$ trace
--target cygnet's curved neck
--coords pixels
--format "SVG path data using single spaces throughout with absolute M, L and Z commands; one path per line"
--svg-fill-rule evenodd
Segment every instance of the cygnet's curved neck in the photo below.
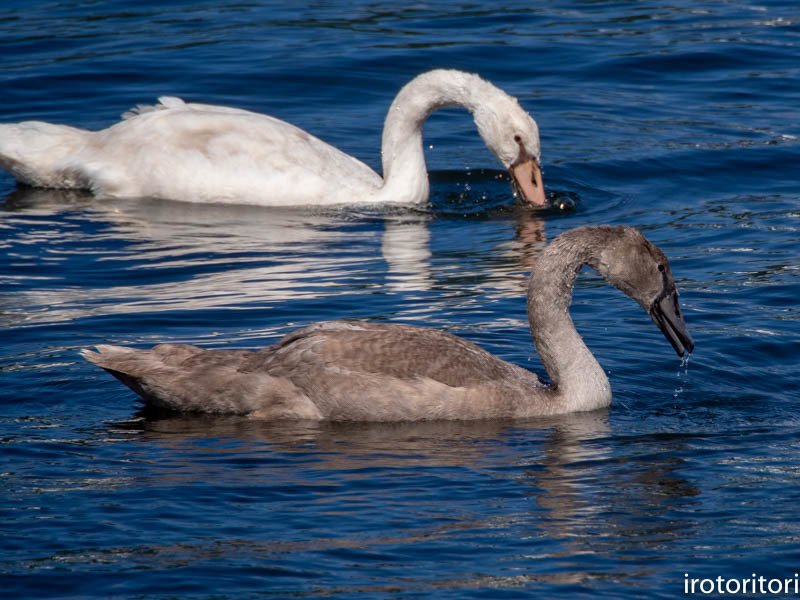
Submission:
M 604 371 L 585 344 L 574 326 L 569 311 L 575 279 L 584 265 L 596 266 L 595 248 L 602 247 L 602 240 L 596 239 L 598 235 L 604 235 L 602 231 L 575 230 L 559 236 L 547 247 L 537 261 L 532 272 L 529 285 L 527 307 L 532 336 L 542 363 L 550 377 L 551 387 L 548 391 L 554 411 L 561 412 L 587 411 L 609 405 L 611 401 L 610 383 Z
M 405 203 L 423 202 L 428 199 L 429 188 L 422 141 L 422 134 L 424 123 L 428 116 L 437 109 L 448 106 L 463 106 L 473 114 L 482 106 L 479 97 L 498 91 L 492 85 L 476 75 L 455 71 L 439 69 L 419 75 L 402 88 L 391 105 L 385 120 L 382 139 L 382 159 L 384 184 L 378 193 L 378 200 L 401 201 Z

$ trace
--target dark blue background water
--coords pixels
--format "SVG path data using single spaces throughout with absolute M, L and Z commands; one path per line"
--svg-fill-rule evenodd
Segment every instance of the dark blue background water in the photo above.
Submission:
M 281 210 L 130 201 L 96 202 L 82 195 L 16 190 L 12 177 L 0 173 L 0 581 L 5 594 L 17 598 L 595 598 L 683 598 L 685 577 L 792 577 L 800 568 L 800 419 L 798 415 L 800 182 L 800 9 L 794 1 L 468 3 L 326 2 L 5 2 L 0 9 L 0 121 L 42 119 L 90 128 L 106 127 L 129 107 L 164 94 L 249 108 L 283 117 L 378 167 L 382 117 L 399 87 L 417 73 L 437 66 L 477 71 L 520 99 L 541 128 L 546 185 L 554 197 L 574 200 L 576 210 L 535 215 L 516 205 L 465 111 L 449 110 L 433 115 L 425 129 L 433 197 L 425 210 Z M 78 349 L 106 341 L 145 347 L 164 340 L 249 349 L 314 320 L 345 317 L 389 319 L 443 328 L 476 342 L 505 359 L 542 372 L 529 338 L 522 295 L 529 266 L 548 239 L 569 228 L 598 223 L 635 224 L 670 256 L 697 351 L 684 366 L 638 306 L 587 272 L 578 281 L 572 312 L 579 329 L 610 375 L 615 401 L 609 410 L 548 420 L 387 425 L 273 425 L 226 418 L 144 418 L 131 391 L 77 356 Z

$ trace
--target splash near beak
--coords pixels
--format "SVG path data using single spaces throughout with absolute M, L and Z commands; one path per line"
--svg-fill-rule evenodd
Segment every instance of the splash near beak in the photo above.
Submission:
M 534 158 L 525 158 L 514 163 L 509 169 L 510 174 L 515 196 L 521 196 L 528 203 L 536 207 L 543 207 L 547 205 L 544 189 L 541 171 Z
M 683 356 L 685 352 L 692 353 L 694 345 L 680 310 L 677 291 L 674 287 L 655 301 L 648 312 L 653 320 L 659 327 L 664 335 L 671 344 L 679 356 Z

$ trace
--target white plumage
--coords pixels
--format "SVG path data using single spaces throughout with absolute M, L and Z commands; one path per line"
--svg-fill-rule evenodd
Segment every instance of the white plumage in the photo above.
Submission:
M 384 125 L 382 144 L 383 178 L 359 160 L 292 125 L 276 118 L 240 109 L 185 102 L 176 97 L 162 97 L 156 106 L 138 106 L 125 113 L 122 121 L 98 132 L 35 121 L 0 125 L 0 165 L 24 183 L 38 187 L 87 189 L 99 197 L 148 197 L 194 202 L 219 202 L 273 206 L 372 203 L 420 203 L 428 200 L 429 188 L 422 144 L 422 126 L 430 113 L 443 106 L 462 105 L 471 112 L 483 140 L 510 173 L 514 189 L 530 203 L 540 206 L 546 204 L 540 169 L 540 145 L 537 124 L 512 97 L 476 75 L 450 70 L 436 70 L 421 74 L 403 87 L 390 107 Z

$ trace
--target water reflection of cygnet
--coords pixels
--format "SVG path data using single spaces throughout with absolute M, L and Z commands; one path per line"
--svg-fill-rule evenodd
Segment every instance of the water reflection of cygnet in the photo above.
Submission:
M 275 209 L 260 207 L 225 205 L 204 205 L 143 199 L 99 202 L 79 193 L 59 190 L 19 189 L 9 196 L 3 208 L 14 213 L 31 212 L 41 215 L 80 210 L 79 220 L 72 216 L 69 228 L 39 243 L 52 245 L 47 254 L 50 260 L 70 261 L 69 253 L 57 247 L 69 237 L 73 246 L 92 247 L 98 276 L 106 270 L 104 286 L 66 285 L 43 286 L 22 292 L 28 298 L 14 300 L 16 307 L 47 307 L 38 312 L 34 310 L 25 315 L 26 322 L 70 319 L 89 315 L 149 311 L 186 310 L 321 297 L 349 287 L 368 288 L 387 284 L 394 291 L 429 289 L 431 280 L 428 220 L 426 213 L 357 215 L 350 211 L 330 209 Z M 101 223 L 104 228 L 74 226 L 83 220 Z M 20 227 L 20 236 L 30 236 L 29 223 Z M 388 268 L 386 283 L 379 274 Z M 179 278 L 161 275 L 172 270 Z M 363 227 L 369 220 L 377 224 L 373 227 Z M 377 223 L 385 218 L 384 231 Z
M 139 434 L 164 449 L 172 448 L 186 461 L 199 464 L 176 465 L 180 473 L 190 466 L 193 473 L 219 468 L 219 462 L 211 460 L 204 466 L 211 450 L 205 440 L 217 441 L 227 439 L 230 443 L 219 444 L 221 453 L 261 453 L 267 450 L 290 461 L 294 454 L 307 466 L 311 460 L 315 471 L 349 471 L 367 462 L 371 468 L 462 467 L 470 469 L 480 465 L 495 471 L 511 485 L 521 485 L 540 507 L 558 512 L 561 519 L 574 508 L 581 514 L 587 514 L 579 501 L 570 502 L 568 496 L 582 496 L 586 470 L 595 461 L 608 459 L 606 446 L 599 441 L 609 436 L 608 409 L 589 412 L 522 420 L 428 421 L 385 423 L 299 421 L 268 423 L 237 417 L 142 412 L 130 421 L 113 425 L 111 429 Z M 266 462 L 245 476 L 250 479 L 257 475 L 273 480 L 275 463 Z
M 285 494 L 313 485 L 301 500 L 311 505 L 307 536 L 295 540 L 296 546 L 282 548 L 287 554 L 309 548 L 328 551 L 358 543 L 358 547 L 379 553 L 386 548 L 457 541 L 462 534 L 474 542 L 477 532 L 486 532 L 485 544 L 513 537 L 515 548 L 498 550 L 512 554 L 515 581 L 579 582 L 596 576 L 596 565 L 585 556 L 622 557 L 635 546 L 644 552 L 689 529 L 691 524 L 672 515 L 667 523 L 658 514 L 670 511 L 670 504 L 696 492 L 670 474 L 680 465 L 659 460 L 657 449 L 640 460 L 618 454 L 607 409 L 533 420 L 442 421 L 403 423 L 258 423 L 245 419 L 180 415 L 163 418 L 143 418 L 113 427 L 127 430 L 127 443 L 136 435 L 149 443 L 132 445 L 127 457 L 135 462 L 136 447 L 146 448 L 148 460 L 157 452 L 161 467 L 151 485 L 175 484 L 185 481 L 213 481 L 227 489 L 243 486 L 256 490 L 263 486 Z M 327 536 L 314 528 L 315 511 L 335 510 L 340 516 L 362 509 L 366 503 L 390 514 L 397 510 L 416 515 L 415 523 L 372 534 Z M 452 502 L 439 500 L 427 479 L 445 486 L 455 479 L 474 491 Z M 557 570 L 541 568 L 556 561 L 560 566 Z M 449 519 L 437 518 L 437 511 L 448 511 Z M 448 587 L 447 574 L 442 574 L 442 587 Z M 672 485 L 664 486 L 664 478 L 672 478 Z M 391 479 L 395 485 L 381 485 Z

